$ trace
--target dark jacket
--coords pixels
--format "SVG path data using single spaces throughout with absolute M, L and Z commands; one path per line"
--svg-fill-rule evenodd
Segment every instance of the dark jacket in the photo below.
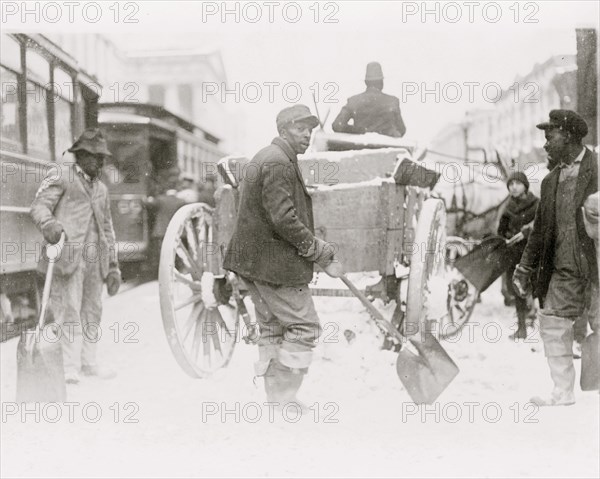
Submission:
M 373 132 L 394 137 L 401 137 L 407 132 L 401 115 L 398 98 L 384 93 L 375 87 L 369 87 L 363 93 L 350 97 L 332 124 L 332 129 L 336 132 L 362 134 L 368 132 Z M 348 124 L 353 118 L 353 125 Z
M 507 205 L 500 219 L 498 229 L 498 235 L 502 236 L 506 238 L 510 238 L 517 234 L 521 231 L 522 227 L 532 222 L 534 219 L 539 200 L 533 193 L 527 192 L 526 198 L 520 200 L 510 197 Z
M 153 224 L 151 234 L 151 238 L 163 238 L 170 222 L 175 213 L 183 206 L 187 203 L 182 199 L 176 196 L 175 192 L 172 194 L 164 193 L 157 196 L 149 198 L 146 204 L 147 207 L 153 215 Z
M 554 268 L 555 234 L 555 206 L 560 168 L 554 168 L 542 181 L 540 203 L 536 213 L 533 229 L 530 235 L 520 263 L 523 266 L 531 268 L 535 271 L 533 276 L 534 296 L 538 297 L 542 308 Z M 577 232 L 582 252 L 587 258 L 591 275 L 595 275 L 596 279 L 598 274 L 595 249 L 593 241 L 586 233 L 583 221 L 582 208 L 584 202 L 587 197 L 598 190 L 598 157 L 586 148 L 580 167 L 576 183 L 575 210 L 572 212 L 576 219 Z
M 235 272 L 247 278 L 277 285 L 285 285 L 306 284 L 312 280 L 313 272 L 313 263 L 298 254 L 306 253 L 314 241 L 314 229 L 311 198 L 302 179 L 297 163 L 297 156 L 288 144 L 280 138 L 275 138 L 271 145 L 264 148 L 245 166 L 241 186 L 241 197 L 234 231 L 225 255 L 224 268 Z

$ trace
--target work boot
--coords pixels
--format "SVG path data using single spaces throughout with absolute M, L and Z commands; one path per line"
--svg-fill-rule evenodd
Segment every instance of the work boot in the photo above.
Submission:
M 513 341 L 520 339 L 527 339 L 527 312 L 519 311 L 517 313 L 518 321 L 517 325 L 517 329 L 514 334 L 509 335 L 509 339 Z
M 290 403 L 294 403 L 298 405 L 303 412 L 307 412 L 309 408 L 297 399 L 296 395 L 303 381 L 306 372 L 306 368 L 300 369 L 294 368 L 290 368 L 282 364 L 276 359 L 272 359 L 264 377 L 265 391 L 267 395 L 267 400 L 277 404 L 276 408 L 281 409 Z
M 554 384 L 554 389 L 549 397 L 534 397 L 529 401 L 539 406 L 548 406 L 571 405 L 575 403 L 574 391 L 575 375 L 575 369 L 573 364 L 573 360 L 571 356 L 551 356 L 547 358 L 550 369 L 550 373 Z

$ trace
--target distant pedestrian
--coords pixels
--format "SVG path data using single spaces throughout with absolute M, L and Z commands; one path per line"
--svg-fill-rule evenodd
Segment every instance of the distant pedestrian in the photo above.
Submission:
M 510 196 L 508 203 L 500 219 L 498 230 L 498 235 L 509 239 L 520 233 L 523 233 L 524 240 L 517 242 L 510 247 L 511 251 L 510 257 L 516 260 L 509 265 L 506 273 L 508 278 L 512 278 L 516 266 L 525 248 L 526 241 L 532 228 L 535 215 L 539 200 L 534 194 L 529 191 L 529 182 L 525 173 L 518 171 L 511 174 L 507 181 L 507 186 Z M 510 336 L 510 339 L 525 339 L 527 335 L 527 320 L 530 309 L 531 298 L 522 298 L 516 295 L 511 281 L 507 281 L 509 292 L 514 297 L 518 320 L 516 332 Z
M 118 264 L 108 190 L 100 178 L 105 157 L 111 156 L 104 138 L 98 129 L 86 129 L 68 151 L 75 154 L 76 164 L 63 164 L 59 173 L 53 172 L 41 183 L 31 207 L 31 215 L 35 224 L 40 230 L 47 244 L 56 244 L 64 232 L 67 241 L 55 266 L 49 309 L 55 321 L 61 328 L 61 343 L 63 352 L 66 383 L 77 384 L 80 379 L 79 373 L 104 378 L 112 378 L 117 374 L 110 369 L 99 365 L 96 357 L 102 308 L 101 299 L 102 287 L 105 282 L 110 296 L 116 294 L 120 286 L 121 274 Z M 44 270 L 47 262 L 41 261 L 40 268 Z
M 160 257 L 163 240 L 169 224 L 173 216 L 177 210 L 186 204 L 185 200 L 177 196 L 176 184 L 172 181 L 168 183 L 168 189 L 155 197 L 148 197 L 145 204 L 152 216 L 152 225 L 150 237 L 149 254 L 150 264 L 153 274 L 157 274 L 160 261 Z

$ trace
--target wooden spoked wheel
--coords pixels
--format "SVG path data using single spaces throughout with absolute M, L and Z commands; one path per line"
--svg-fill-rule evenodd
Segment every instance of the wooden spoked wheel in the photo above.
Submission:
M 458 270 L 453 267 L 455 260 L 459 257 L 463 256 L 469 252 L 470 248 L 466 241 L 461 238 L 456 237 L 448 238 L 446 245 L 446 277 L 448 282 L 447 313 L 439 319 L 439 335 L 442 339 L 451 337 L 459 331 L 468 321 L 471 316 L 477 302 L 479 294 L 477 290 Z
M 428 318 L 428 310 L 431 306 L 432 301 L 446 301 L 447 291 L 439 291 L 434 288 L 438 285 L 431 280 L 444 275 L 444 253 L 446 221 L 445 205 L 442 200 L 430 198 L 424 201 L 418 219 L 410 265 L 409 280 L 408 285 L 406 314 L 404 326 L 404 335 L 411 336 L 421 330 Z
M 202 203 L 196 203 L 181 207 L 170 221 L 162 244 L 159 271 L 159 288 L 161 311 L 164 328 L 171 349 L 178 363 L 187 374 L 195 378 L 204 377 L 229 364 L 237 340 L 239 319 L 234 303 L 229 297 L 219 302 L 215 296 L 215 274 L 219 269 L 220 254 L 213 240 L 213 227 L 212 208 Z

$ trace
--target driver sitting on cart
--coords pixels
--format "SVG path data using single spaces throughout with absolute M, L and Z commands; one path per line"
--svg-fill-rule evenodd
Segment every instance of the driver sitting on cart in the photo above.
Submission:
M 369 132 L 373 132 L 393 137 L 402 137 L 407 131 L 401 115 L 398 98 L 394 96 L 383 93 L 383 74 L 381 65 L 377 62 L 372 62 L 367 65 L 365 81 L 367 88 L 363 93 L 350 97 L 332 124 L 332 128 L 335 132 L 357 134 L 363 134 Z

